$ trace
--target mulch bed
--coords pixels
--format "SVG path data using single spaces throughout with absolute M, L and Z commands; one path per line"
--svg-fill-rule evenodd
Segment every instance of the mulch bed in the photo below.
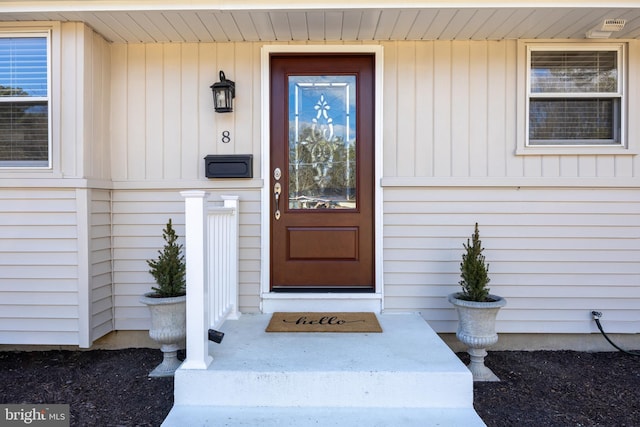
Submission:
M 640 426 L 640 357 L 618 352 L 607 352 L 591 353 L 566 351 L 506 352 L 490 352 L 485 362 L 502 381 L 495 383 L 474 383 L 474 407 L 488 426 Z M 463 355 L 459 355 L 463 360 L 468 361 Z
M 617 352 L 590 353 L 565 351 L 507 352 L 489 352 L 486 362 L 503 381 L 495 383 L 475 383 L 474 388 L 474 407 L 488 426 L 640 426 L 640 408 L 638 397 L 640 390 L 640 358 Z M 19 352 L 0 352 L 0 403 L 58 403 L 71 405 L 71 426 L 159 426 L 170 410 L 173 402 L 173 378 L 148 379 L 147 375 L 161 360 L 160 351 L 151 349 L 118 350 Z M 459 356 L 466 364 L 469 357 L 461 352 Z
M 118 350 L 22 352 L 0 352 L 0 403 L 25 403 L 70 404 L 71 426 L 159 426 L 173 405 L 173 378 L 148 378 L 148 373 L 162 361 L 161 350 L 147 349 Z

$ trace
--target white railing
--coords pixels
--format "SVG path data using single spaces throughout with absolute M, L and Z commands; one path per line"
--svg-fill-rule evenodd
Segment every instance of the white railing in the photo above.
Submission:
M 180 192 L 185 199 L 185 248 L 187 292 L 186 310 L 187 314 L 186 359 L 182 365 L 182 369 L 206 369 L 213 360 L 208 350 L 208 341 L 207 330 L 218 328 L 225 320 L 238 318 L 238 231 L 239 227 L 238 196 L 222 196 L 223 203 L 210 204 L 206 199 L 208 192 L 197 190 Z
M 226 319 L 235 319 L 239 318 L 238 305 L 238 236 L 239 232 L 238 209 L 238 196 L 221 196 L 224 201 L 223 207 L 209 207 L 208 212 L 208 246 L 209 256 L 208 277 L 210 305 L 210 327 L 216 329 L 222 325 Z

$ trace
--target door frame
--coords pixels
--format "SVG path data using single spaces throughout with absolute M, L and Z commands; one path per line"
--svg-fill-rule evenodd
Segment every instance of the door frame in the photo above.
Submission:
M 261 49 L 261 173 L 263 181 L 261 195 L 261 268 L 260 307 L 262 312 L 272 312 L 274 307 L 281 311 L 305 311 L 314 306 L 313 301 L 340 300 L 335 302 L 335 309 L 328 303 L 322 305 L 324 311 L 380 311 L 384 310 L 383 297 L 383 268 L 382 191 L 381 182 L 383 167 L 382 161 L 383 149 L 382 143 L 383 97 L 383 47 L 379 45 L 264 45 Z M 374 254 L 376 288 L 374 293 L 355 293 L 337 294 L 315 293 L 294 293 L 290 294 L 274 293 L 270 291 L 270 234 L 270 203 L 271 199 L 270 174 L 270 53 L 372 53 L 375 57 L 375 128 L 374 201 L 375 256 Z M 271 300 L 273 304 L 264 304 Z

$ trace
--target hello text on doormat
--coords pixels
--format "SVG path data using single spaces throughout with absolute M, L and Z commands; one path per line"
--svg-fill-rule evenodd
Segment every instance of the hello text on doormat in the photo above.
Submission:
M 274 313 L 265 332 L 329 332 L 352 333 L 381 333 L 382 329 L 375 314 L 368 312 L 278 312 Z

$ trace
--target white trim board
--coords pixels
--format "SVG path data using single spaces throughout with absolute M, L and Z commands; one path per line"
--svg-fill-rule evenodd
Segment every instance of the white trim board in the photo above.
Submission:
M 368 311 L 380 312 L 384 309 L 383 288 L 382 213 L 383 206 L 381 181 L 382 173 L 382 132 L 383 47 L 379 45 L 264 45 L 261 50 L 261 143 L 262 171 L 264 184 L 262 188 L 261 241 L 261 311 L 268 312 L 277 307 L 279 311 L 303 311 L 313 302 L 323 302 L 323 311 L 334 310 L 348 311 L 351 307 L 354 311 L 364 307 L 369 307 Z M 376 292 L 372 294 L 350 294 L 345 298 L 338 297 L 339 294 L 285 294 L 289 297 L 275 295 L 270 292 L 270 207 L 271 193 L 269 188 L 270 176 L 270 121 L 269 110 L 270 76 L 269 58 L 271 53 L 373 53 L 375 57 L 375 173 L 374 181 L 375 207 L 374 227 L 376 231 L 375 240 L 375 270 Z M 372 299 L 376 301 L 371 306 Z

